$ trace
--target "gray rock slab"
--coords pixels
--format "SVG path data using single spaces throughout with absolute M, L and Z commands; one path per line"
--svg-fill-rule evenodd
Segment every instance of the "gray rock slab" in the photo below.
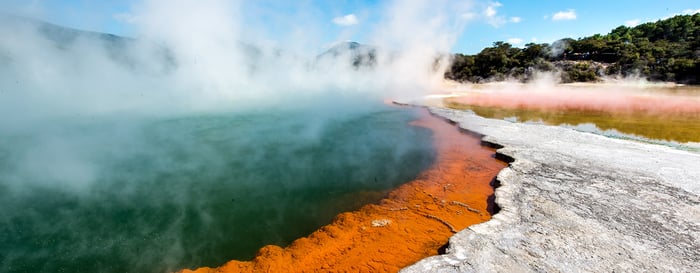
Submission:
M 560 127 L 517 123 L 480 117 L 470 112 L 438 108 L 429 108 L 431 112 L 457 123 L 462 128 L 484 136 L 482 140 L 504 146 L 496 151 L 515 160 L 497 175 L 501 185 L 495 190 L 496 202 L 501 209 L 490 221 L 470 227 L 455 234 L 450 240 L 446 254 L 427 258 L 400 271 L 405 273 L 418 272 L 700 272 L 700 154 L 679 150 L 669 147 L 610 138 Z

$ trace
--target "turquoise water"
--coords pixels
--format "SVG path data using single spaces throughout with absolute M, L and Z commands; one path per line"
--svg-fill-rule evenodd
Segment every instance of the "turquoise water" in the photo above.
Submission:
M 39 129 L 0 133 L 0 272 L 160 272 L 204 266 L 217 266 L 231 259 L 250 260 L 261 246 L 272 244 L 283 246 L 331 221 L 335 215 L 378 200 L 388 190 L 412 179 L 435 159 L 429 130 L 408 125 L 417 115 L 413 110 L 383 107 L 376 110 L 324 118 L 321 113 L 291 111 L 272 114 L 252 113 L 213 114 L 170 118 L 79 118 L 72 122 L 46 123 Z

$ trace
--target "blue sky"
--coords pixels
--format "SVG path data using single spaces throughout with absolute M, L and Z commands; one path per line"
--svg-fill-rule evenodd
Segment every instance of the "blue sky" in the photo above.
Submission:
M 465 21 L 465 26 L 460 32 L 452 51 L 473 54 L 496 41 L 507 41 L 517 46 L 521 46 L 529 42 L 549 42 L 566 37 L 577 38 L 599 33 L 606 33 L 619 25 L 630 25 L 657 20 L 679 14 L 700 12 L 700 0 L 604 0 L 568 1 L 545 0 L 533 1 L 501 0 L 497 1 L 453 1 L 468 3 L 469 9 L 448 15 Z M 309 26 L 322 33 L 318 43 L 328 44 L 338 40 L 356 40 L 362 42 L 381 19 L 382 8 L 387 2 L 371 0 L 352 1 L 342 0 L 320 0 L 288 1 L 265 0 L 248 2 L 242 5 L 244 17 L 273 31 L 297 24 L 303 28 Z M 0 11 L 36 17 L 62 25 L 83 29 L 132 36 L 137 35 L 132 25 L 128 23 L 129 14 L 141 0 L 112 1 L 108 0 L 0 0 Z

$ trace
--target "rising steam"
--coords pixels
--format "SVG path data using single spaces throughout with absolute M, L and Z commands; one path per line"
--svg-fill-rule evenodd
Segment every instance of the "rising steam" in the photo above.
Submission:
M 106 272 L 175 270 L 184 266 L 217 265 L 230 258 L 226 251 L 239 248 L 252 253 L 263 243 L 288 243 L 290 238 L 274 233 L 280 229 L 296 229 L 299 236 L 309 233 L 309 227 L 289 227 L 288 222 L 322 224 L 334 215 L 332 200 L 356 200 L 348 184 L 364 181 L 366 187 L 378 191 L 412 175 L 431 160 L 430 144 L 423 141 L 430 135 L 422 129 L 408 128 L 408 114 L 388 111 L 382 105 L 382 99 L 420 96 L 439 84 L 447 64 L 445 59 L 462 25 L 459 15 L 468 5 L 442 1 L 394 1 L 381 5 L 379 12 L 358 18 L 376 17 L 369 33 L 362 34 L 374 54 L 372 65 L 353 65 L 354 52 L 344 51 L 330 59 L 320 56 L 327 41 L 324 25 L 333 23 L 320 17 L 313 5 L 260 1 L 185 1 L 147 0 L 134 3 L 127 17 L 136 34 L 127 38 L 72 30 L 42 22 L 38 14 L 0 15 L 0 244 L 5 248 L 0 255 L 0 272 L 81 270 Z M 233 236 L 249 229 L 264 241 L 243 243 Z M 337 36 L 340 40 L 350 35 L 345 31 Z
M 359 96 L 377 98 L 418 95 L 430 88 L 442 77 L 446 61 L 436 62 L 437 58 L 448 53 L 460 26 L 458 20 L 445 15 L 459 8 L 449 2 L 395 1 L 386 5 L 368 43 L 378 49 L 376 66 L 371 69 L 357 69 L 348 62 L 315 62 L 314 57 L 321 49 L 305 43 L 321 35 L 302 31 L 293 22 L 306 14 L 294 15 L 275 27 L 286 26 L 290 29 L 251 29 L 256 26 L 246 8 L 256 10 L 255 3 L 217 0 L 197 1 L 173 1 L 152 0 L 134 4 L 129 17 L 138 36 L 116 45 L 109 45 L 98 39 L 78 37 L 65 45 L 58 44 L 41 33 L 36 24 L 3 23 L 0 30 L 3 39 L 0 47 L 2 66 L 0 86 L 3 91 L 0 107 L 4 118 L 23 110 L 27 118 L 42 118 L 59 115 L 121 113 L 156 113 L 188 111 L 230 110 L 268 106 L 272 103 L 283 104 L 302 103 L 323 96 Z M 286 18 L 279 14 L 264 13 L 271 18 Z M 0 122 L 6 127 L 12 121 L 2 118 Z M 282 37 L 274 37 L 279 33 L 292 33 Z M 314 31 L 314 24 L 307 28 Z
M 136 31 L 136 37 L 110 40 L 91 35 L 70 35 L 61 30 L 47 29 L 42 23 L 11 17 L 0 24 L 0 97 L 0 126 L 6 132 L 30 131 L 87 118 L 102 118 L 117 119 L 128 116 L 167 116 L 214 112 L 247 111 L 254 109 L 309 108 L 325 109 L 319 116 L 341 115 L 366 109 L 367 101 L 418 96 L 435 87 L 442 78 L 447 61 L 439 58 L 448 52 L 462 26 L 458 14 L 469 6 L 448 1 L 392 1 L 383 6 L 367 43 L 376 49 L 376 63 L 371 67 L 357 67 L 352 65 L 350 52 L 331 61 L 316 59 L 321 50 L 318 45 L 309 45 L 307 41 L 319 41 L 321 34 L 312 32 L 328 22 L 318 22 L 308 18 L 313 7 L 304 4 L 285 6 L 293 14 L 276 14 L 264 9 L 274 3 L 217 0 L 195 1 L 147 0 L 133 4 L 132 9 L 126 16 Z M 273 26 L 260 24 L 260 15 L 271 19 Z

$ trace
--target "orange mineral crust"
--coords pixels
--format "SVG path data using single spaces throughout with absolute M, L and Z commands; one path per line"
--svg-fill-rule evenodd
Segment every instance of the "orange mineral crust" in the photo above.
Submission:
M 264 246 L 252 261 L 231 261 L 217 268 L 199 268 L 193 272 L 207 272 L 394 272 L 423 258 L 438 254 L 438 250 L 445 245 L 454 233 L 471 225 L 487 221 L 491 217 L 486 199 L 494 193 L 490 183 L 505 164 L 493 158 L 493 150 L 481 146 L 478 138 L 458 132 L 458 128 L 438 118 L 431 116 L 424 109 L 425 115 L 411 124 L 433 130 L 437 155 L 436 162 L 414 180 L 399 187 L 378 203 L 364 206 L 358 210 L 338 215 L 331 224 L 324 226 L 307 237 L 298 239 L 286 248 L 275 246 Z

